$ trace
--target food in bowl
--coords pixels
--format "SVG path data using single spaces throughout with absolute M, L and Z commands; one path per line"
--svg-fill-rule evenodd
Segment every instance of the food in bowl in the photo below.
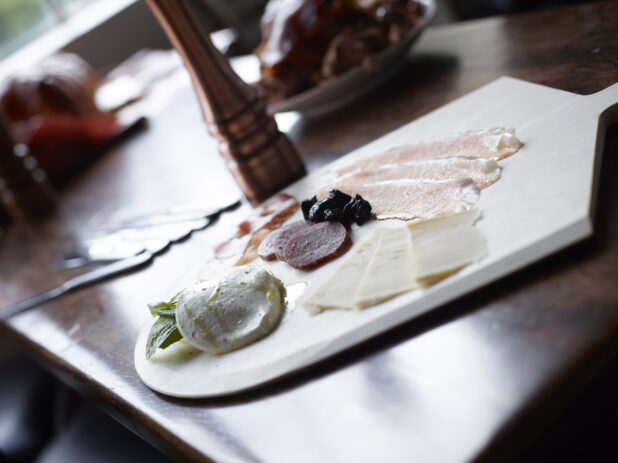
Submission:
M 270 0 L 262 18 L 262 41 L 255 52 L 260 61 L 260 80 L 254 85 L 270 104 L 279 102 L 310 88 L 333 79 L 351 69 L 369 62 L 370 58 L 391 45 L 398 43 L 407 33 L 418 25 L 423 13 L 423 6 L 419 1 L 410 0 Z

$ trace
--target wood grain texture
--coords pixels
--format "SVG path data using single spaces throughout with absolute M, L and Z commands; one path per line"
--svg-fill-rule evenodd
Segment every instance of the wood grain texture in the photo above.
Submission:
M 133 368 L 132 351 L 139 328 L 149 317 L 144 304 L 159 299 L 197 254 L 226 235 L 222 227 L 213 227 L 172 248 L 146 269 L 80 292 L 20 316 L 1 327 L 2 334 L 29 348 L 43 363 L 71 385 L 99 402 L 115 417 L 178 460 L 255 461 L 374 461 L 379 454 L 393 461 L 465 461 L 474 458 L 491 461 L 513 458 L 591 378 L 598 374 L 618 352 L 618 292 L 618 185 L 613 177 L 618 167 L 618 131 L 614 126 L 608 134 L 600 185 L 595 238 L 572 248 L 307 371 L 253 393 L 228 399 L 193 401 L 167 399 L 152 392 L 140 382 Z M 288 131 L 311 170 L 505 74 L 577 93 L 595 93 L 618 80 L 618 3 L 604 2 L 505 18 L 496 18 L 428 29 L 402 72 L 383 87 L 354 104 L 324 119 L 299 119 Z M 59 215 L 39 226 L 11 226 L 0 248 L 0 306 L 60 283 L 71 274 L 52 268 L 51 259 L 63 249 L 63 237 L 84 234 L 118 217 L 188 201 L 212 199 L 238 190 L 216 151 L 216 141 L 205 136 L 196 99 L 188 88 L 143 132 L 107 154 L 62 193 Z

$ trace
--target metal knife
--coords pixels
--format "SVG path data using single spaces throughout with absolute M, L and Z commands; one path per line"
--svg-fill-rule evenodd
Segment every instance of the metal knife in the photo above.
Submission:
M 134 217 L 123 221 L 117 226 L 108 228 L 101 230 L 101 234 L 107 234 L 134 229 L 147 228 L 193 221 L 198 221 L 201 219 L 212 219 L 224 212 L 232 210 L 241 205 L 241 200 L 239 198 L 225 202 L 223 206 L 190 208 L 184 207 L 177 207 L 162 211 Z
M 223 206 L 211 208 L 175 208 L 167 211 L 135 217 L 125 221 L 115 227 L 101 230 L 92 237 L 75 244 L 72 252 L 68 255 L 58 257 L 54 262 L 57 267 L 65 269 L 77 268 L 85 265 L 106 263 L 129 257 L 145 250 L 154 254 L 162 250 L 170 244 L 184 239 L 193 232 L 208 227 L 221 213 L 234 209 L 240 205 L 240 199 L 233 202 L 227 202 Z
M 110 277 L 147 264 L 153 259 L 154 254 L 147 252 L 143 252 L 136 255 L 98 268 L 75 277 L 55 288 L 9 307 L 0 309 L 0 320 L 4 320 L 15 315 L 46 302 L 53 300 L 63 295 L 96 282 L 101 281 Z
M 169 214 L 175 212 L 170 212 L 141 217 L 126 226 L 115 230 L 114 235 L 121 235 L 128 241 L 134 241 L 135 246 L 124 251 L 132 253 L 125 257 L 103 266 L 75 277 L 57 287 L 36 296 L 0 310 L 0 321 L 39 305 L 86 286 L 124 272 L 147 264 L 159 253 L 164 251 L 170 244 L 187 236 L 194 230 L 204 228 L 213 222 L 220 213 L 236 208 L 240 203 L 240 199 L 218 208 L 191 211 L 180 220 L 170 220 Z M 151 227 L 159 227 L 168 228 L 174 224 L 188 220 L 190 225 L 180 232 L 167 230 L 164 236 L 158 237 L 147 230 Z M 86 256 L 82 259 L 93 261 L 90 256 Z M 143 230 L 136 236 L 131 236 L 138 230 Z M 192 218 L 187 218 L 188 214 Z

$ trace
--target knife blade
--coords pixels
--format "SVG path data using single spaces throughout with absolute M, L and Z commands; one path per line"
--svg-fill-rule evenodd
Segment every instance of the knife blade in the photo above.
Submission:
M 197 208 L 177 207 L 161 212 L 134 217 L 123 222 L 116 226 L 100 230 L 91 237 L 75 244 L 73 250 L 70 254 L 56 258 L 54 263 L 56 267 L 67 269 L 79 268 L 86 265 L 108 263 L 134 255 L 145 250 L 155 254 L 170 244 L 184 239 L 193 232 L 206 228 L 222 213 L 237 208 L 241 202 L 240 198 L 232 201 L 226 201 L 223 206 Z
M 0 309 L 0 321 L 4 320 L 44 303 L 54 300 L 63 295 L 113 276 L 148 264 L 155 256 L 166 249 L 172 243 L 185 237 L 196 229 L 205 228 L 215 220 L 220 213 L 239 207 L 240 199 L 221 207 L 196 211 L 191 211 L 190 226 L 186 232 L 180 233 L 176 231 L 158 239 L 147 230 L 139 233 L 144 233 L 149 241 L 142 241 L 142 248 L 134 248 L 135 255 L 128 256 L 75 277 L 57 287 L 8 307 Z M 130 236 L 141 228 L 145 228 L 170 225 L 179 221 L 160 221 L 165 213 L 152 216 L 143 216 L 127 226 L 116 229 L 115 234 L 129 235 L 129 240 L 140 241 L 137 237 Z M 155 217 L 154 224 L 149 218 Z
M 54 300 L 61 296 L 94 283 L 99 282 L 113 276 L 139 267 L 147 264 L 153 259 L 154 255 L 149 252 L 143 252 L 136 255 L 98 268 L 68 280 L 61 285 L 36 296 L 0 310 L 0 320 L 4 320 L 44 303 Z
M 190 208 L 178 207 L 163 211 L 134 217 L 123 221 L 118 225 L 101 230 L 101 234 L 106 234 L 135 229 L 155 227 L 165 225 L 176 224 L 185 222 L 198 221 L 201 219 L 213 219 L 220 214 L 234 209 L 241 204 L 241 199 L 225 202 L 223 206 L 195 208 Z

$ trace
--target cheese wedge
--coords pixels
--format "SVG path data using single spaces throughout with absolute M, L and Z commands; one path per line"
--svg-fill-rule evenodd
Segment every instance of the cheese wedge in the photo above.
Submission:
M 412 262 L 412 248 L 409 229 L 405 227 L 395 229 L 385 229 L 382 233 L 376 250 L 364 274 L 356 295 L 355 303 L 358 307 L 362 308 L 377 304 L 400 294 L 417 288 L 419 285 L 413 271 Z
M 412 263 L 413 271 L 419 283 L 430 284 L 452 273 L 473 262 L 477 261 L 486 256 L 487 252 L 487 244 L 484 236 L 474 225 L 481 215 L 476 209 L 449 216 L 441 217 L 409 225 L 413 252 Z
M 359 246 L 355 251 L 346 258 L 330 278 L 321 285 L 316 290 L 304 303 L 305 308 L 312 312 L 335 308 L 350 309 L 354 309 L 358 308 L 354 302 L 354 298 L 364 273 L 376 249 L 382 230 L 379 229 L 374 232 L 370 238 Z

